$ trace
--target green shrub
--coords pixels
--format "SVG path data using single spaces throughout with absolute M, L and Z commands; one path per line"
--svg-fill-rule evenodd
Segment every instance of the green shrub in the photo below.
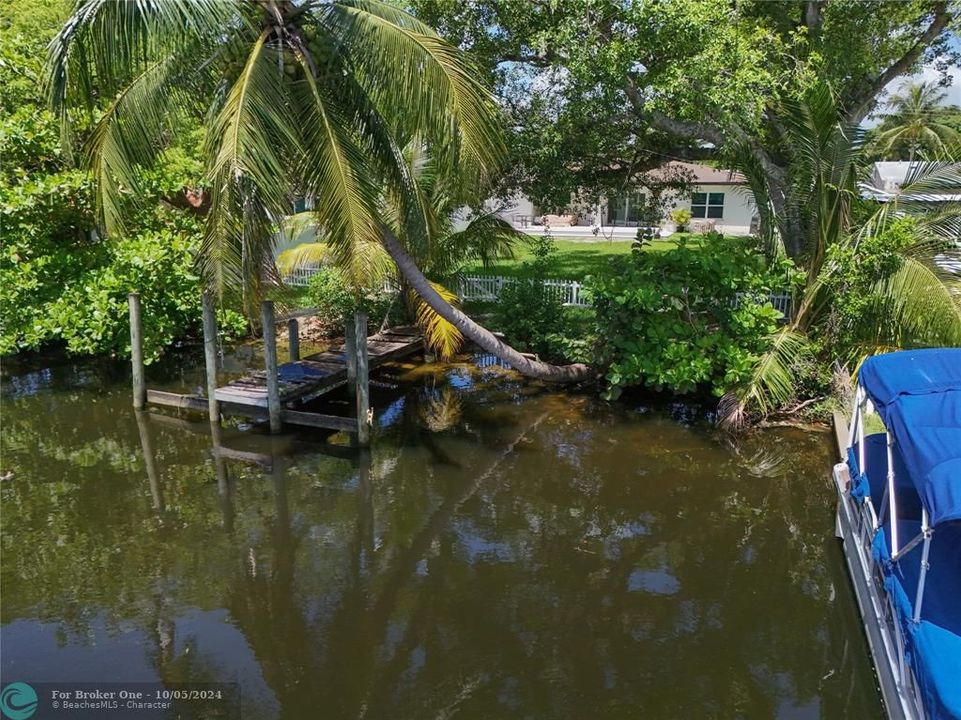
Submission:
M 497 326 L 504 334 L 509 343 L 521 350 L 549 356 L 553 345 L 549 337 L 560 329 L 564 308 L 559 298 L 550 292 L 544 281 L 548 279 L 553 268 L 556 249 L 552 237 L 548 233 L 541 237 L 531 238 L 530 245 L 533 259 L 522 264 L 520 277 L 502 287 L 494 313 Z
M 553 332 L 549 332 L 545 337 L 547 348 L 545 356 L 551 360 L 575 363 L 591 364 L 594 360 L 597 337 L 595 326 L 595 315 L 592 308 L 564 307 Z
M 307 294 L 308 303 L 317 310 L 317 316 L 324 324 L 341 329 L 345 318 L 358 311 L 362 310 L 368 314 L 370 323 L 379 325 L 385 316 L 399 310 L 402 304 L 396 300 L 395 294 L 379 288 L 369 288 L 356 292 L 352 291 L 340 270 L 333 266 L 324 265 L 314 274 L 310 281 Z
M 832 298 L 831 315 L 824 329 L 826 344 L 834 349 L 835 356 L 847 358 L 863 339 L 863 328 L 877 325 L 870 317 L 883 302 L 880 285 L 900 270 L 904 264 L 903 250 L 925 236 L 916 217 L 903 217 L 892 222 L 882 232 L 865 234 L 856 245 L 849 243 L 831 245 L 827 251 L 824 276 L 826 290 Z M 931 234 L 925 242 L 928 248 L 935 249 L 939 240 Z
M 558 330 L 564 309 L 562 303 L 548 292 L 542 281 L 532 278 L 520 278 L 502 288 L 495 314 L 497 327 L 504 333 L 509 343 L 521 350 L 547 355 L 551 347 L 550 335 Z
M 187 186 L 196 187 L 204 171 L 190 148 L 203 141 L 200 129 L 180 137 L 155 166 L 143 172 L 143 183 L 151 197 L 131 218 L 124 236 L 104 238 L 95 232 L 94 198 L 88 175 L 69 164 L 61 147 L 59 122 L 46 108 L 40 81 L 46 44 L 59 29 L 65 4 L 14 3 L 12 16 L 3 18 L 5 41 L 0 49 L 0 169 L 0 225 L 3 243 L 0 252 L 0 356 L 56 345 L 76 354 L 128 355 L 129 349 L 127 293 L 140 291 L 144 308 L 144 350 L 148 363 L 178 340 L 197 331 L 201 318 L 199 281 L 193 271 L 193 258 L 203 233 L 196 218 L 165 208 L 162 198 Z M 246 323 L 239 314 L 226 310 L 220 318 L 222 330 L 229 335 L 245 331 Z M 85 132 L 82 128 L 76 147 L 82 147 Z
M 682 243 L 677 249 L 659 253 L 635 251 L 629 261 L 590 282 L 597 317 L 598 361 L 606 369 L 607 397 L 617 397 L 625 387 L 640 385 L 681 394 L 705 389 L 719 397 L 747 379 L 781 316 L 769 303 L 769 292 L 782 289 L 788 266 L 770 270 L 751 238 L 723 238 L 694 249 Z

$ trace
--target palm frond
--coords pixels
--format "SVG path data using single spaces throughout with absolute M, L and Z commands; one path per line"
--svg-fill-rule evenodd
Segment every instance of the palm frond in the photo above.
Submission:
M 254 44 L 243 70 L 231 89 L 208 135 L 208 155 L 212 160 L 208 173 L 212 190 L 212 207 L 201 251 L 201 270 L 207 281 L 221 291 L 226 280 L 241 286 L 245 282 L 257 282 L 265 276 L 262 270 L 272 270 L 271 252 L 274 241 L 274 218 L 282 217 L 289 209 L 291 197 L 288 157 L 299 150 L 300 140 L 295 133 L 298 126 L 278 86 L 276 55 L 265 46 L 266 32 Z
M 737 430 L 745 425 L 751 412 L 765 416 L 783 406 L 794 394 L 796 383 L 792 367 L 797 360 L 809 352 L 807 337 L 788 328 L 783 328 L 772 337 L 770 348 L 758 359 L 749 381 L 740 388 L 722 398 L 718 408 L 720 425 L 726 429 Z
M 465 228 L 448 236 L 444 241 L 449 253 L 460 261 L 479 261 L 486 267 L 498 260 L 514 258 L 516 245 L 527 240 L 528 236 L 514 228 L 511 224 L 492 212 L 488 212 L 473 217 Z
M 135 77 L 160 60 L 177 55 L 177 50 L 193 46 L 199 40 L 220 37 L 226 28 L 238 25 L 242 20 L 237 4 L 231 0 L 155 0 L 120 2 L 113 0 L 79 0 L 64 27 L 50 43 L 47 56 L 46 88 L 54 114 L 61 118 L 65 141 L 69 143 L 68 107 L 72 105 L 84 106 L 92 114 L 97 97 L 110 97 L 120 91 Z
M 287 249 L 282 252 L 277 256 L 276 261 L 278 272 L 284 277 L 299 269 L 320 266 L 330 257 L 328 246 L 324 243 L 314 242 L 316 243 L 303 243 Z
M 489 172 L 503 161 L 504 150 L 497 110 L 490 95 L 478 79 L 482 76 L 466 60 L 462 53 L 405 13 L 383 3 L 366 0 L 352 0 L 334 4 L 326 18 L 330 33 L 339 39 L 338 46 L 357 78 L 385 117 L 391 118 L 392 131 L 402 147 L 416 136 L 430 148 L 431 155 L 444 165 L 446 176 L 460 177 L 465 184 L 485 183 Z
M 379 244 L 380 234 L 376 218 L 379 193 L 374 183 L 378 174 L 350 132 L 354 122 L 343 115 L 341 107 L 328 88 L 318 83 L 311 73 L 306 57 L 297 55 L 306 76 L 303 86 L 305 97 L 299 99 L 306 115 L 299 120 L 305 128 L 302 176 L 306 192 L 320 200 L 314 211 L 318 226 L 324 229 L 326 241 L 333 257 L 349 281 L 357 287 L 369 285 L 373 274 L 383 273 L 387 269 L 371 267 L 370 261 L 376 257 L 370 251 L 371 246 Z
M 279 233 L 282 241 L 286 244 L 292 245 L 297 242 L 303 242 L 308 237 L 318 242 L 322 239 L 323 233 L 322 228 L 318 227 L 314 213 L 310 209 L 281 218 L 278 224 Z
M 760 222 L 759 237 L 760 244 L 766 257 L 772 262 L 786 255 L 783 239 L 778 228 L 777 215 L 771 197 L 771 189 L 768 183 L 767 174 L 755 155 L 747 146 L 741 145 L 734 148 L 735 164 L 747 181 L 747 188 L 738 188 L 755 203 Z
M 123 195 L 134 202 L 140 195 L 138 169 L 151 165 L 162 150 L 166 116 L 177 104 L 177 93 L 168 87 L 170 60 L 163 60 L 149 66 L 119 93 L 108 106 L 93 130 L 87 151 L 87 163 L 96 184 L 98 213 L 108 235 L 123 231 Z
M 877 283 L 870 294 L 871 302 L 868 310 L 848 332 L 855 342 L 853 351 L 854 361 L 887 347 L 908 348 L 961 345 L 961 285 L 957 278 L 927 259 L 906 254 L 901 268 L 890 277 Z
M 426 346 L 438 355 L 440 359 L 447 360 L 454 356 L 463 344 L 464 338 L 460 330 L 433 310 L 416 292 L 410 290 L 409 299 L 415 310 L 416 322 L 423 332 Z M 439 283 L 431 282 L 431 286 L 447 303 L 455 306 L 459 305 L 459 298 L 455 293 Z
M 805 231 L 806 263 L 810 279 L 816 277 L 829 247 L 845 238 L 851 223 L 851 208 L 859 195 L 858 182 L 866 172 L 863 159 L 864 130 L 839 120 L 840 115 L 834 95 L 828 83 L 817 83 L 801 99 L 784 101 L 782 119 L 792 155 L 791 170 L 792 184 L 788 212 Z
M 901 187 L 887 201 L 879 204 L 875 213 L 863 223 L 857 232 L 858 237 L 881 232 L 889 222 L 904 216 L 910 216 L 916 219 L 920 226 L 946 242 L 958 244 L 961 239 L 961 203 L 956 198 L 957 190 L 961 185 L 961 167 L 955 162 L 939 160 L 935 161 L 919 161 L 911 163 Z M 879 194 L 884 194 L 880 189 L 872 189 Z

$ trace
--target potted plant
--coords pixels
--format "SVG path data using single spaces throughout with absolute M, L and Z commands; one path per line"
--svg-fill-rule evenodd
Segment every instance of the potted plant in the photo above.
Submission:
M 688 228 L 688 224 L 692 218 L 692 214 L 690 210 L 685 208 L 676 208 L 670 212 L 669 217 L 675 223 L 677 232 L 687 232 Z

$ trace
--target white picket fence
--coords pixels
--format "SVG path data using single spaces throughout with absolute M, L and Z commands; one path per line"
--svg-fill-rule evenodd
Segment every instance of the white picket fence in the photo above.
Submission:
M 773 307 L 784 315 L 784 317 L 788 319 L 792 318 L 793 312 L 793 299 L 791 293 L 771 293 L 769 299 Z
M 463 301 L 494 302 L 498 300 L 504 287 L 517 282 L 516 278 L 488 275 L 466 275 L 460 277 L 456 289 L 457 293 Z M 544 282 L 550 293 L 566 306 L 577 307 L 591 307 L 582 283 L 572 280 L 549 279 Z M 302 287 L 308 285 L 311 277 L 317 272 L 319 268 L 306 267 L 295 270 L 284 278 L 287 285 Z M 788 293 L 773 293 L 768 296 L 774 308 L 781 312 L 786 318 L 790 318 L 793 310 L 792 296 Z M 384 291 L 396 291 L 396 286 L 388 280 L 384 285 Z M 740 294 L 735 303 L 743 300 Z
M 505 286 L 516 283 L 517 279 L 498 276 L 474 275 L 460 276 L 457 291 L 459 296 L 466 301 L 492 302 L 498 300 L 502 290 Z M 590 303 L 582 293 L 584 285 L 576 281 L 568 280 L 549 279 L 543 282 L 549 293 L 560 300 L 565 306 L 582 307 L 589 307 Z
M 498 300 L 502 289 L 507 285 L 517 282 L 516 279 L 498 276 L 473 275 L 461 277 L 458 287 L 458 293 L 463 300 L 472 301 L 492 302 Z M 587 297 L 583 284 L 576 281 L 552 279 L 545 281 L 545 285 L 567 306 L 582 307 L 590 307 L 591 303 Z M 771 293 L 768 297 L 773 307 L 787 317 L 791 317 L 792 307 L 792 296 L 788 293 Z M 740 293 L 732 303 L 738 305 L 748 295 Z
M 312 277 L 319 271 L 320 267 L 307 266 L 305 267 L 299 267 L 284 275 L 283 280 L 288 286 L 299 287 L 307 287 Z

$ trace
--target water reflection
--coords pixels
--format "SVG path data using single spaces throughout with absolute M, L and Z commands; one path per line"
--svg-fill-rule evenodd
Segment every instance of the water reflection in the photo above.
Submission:
M 395 371 L 403 384 L 374 393 L 380 413 L 371 453 L 306 432 L 277 437 L 178 418 L 132 412 L 122 378 L 103 391 L 97 383 L 31 375 L 7 401 L 2 429 L 4 460 L 16 475 L 2 486 L 3 680 L 215 680 L 241 683 L 246 717 L 775 717 L 871 717 L 880 714 L 873 680 L 833 532 L 827 438 L 791 432 L 767 433 L 735 448 L 723 445 L 696 409 L 617 407 L 519 382 L 500 368 L 460 365 L 429 373 L 412 367 Z

